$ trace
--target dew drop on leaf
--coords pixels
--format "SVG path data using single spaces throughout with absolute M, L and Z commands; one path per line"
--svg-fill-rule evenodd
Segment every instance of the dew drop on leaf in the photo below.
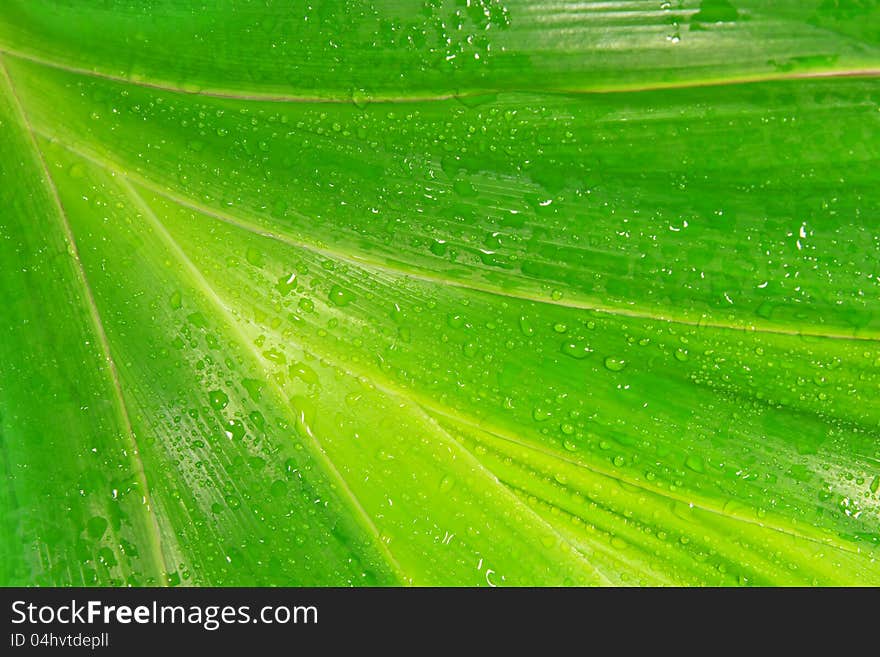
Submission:
M 266 424 L 264 416 L 258 411 L 253 411 L 248 414 L 248 417 L 255 427 L 261 431 L 265 429 Z
M 705 466 L 703 460 L 700 456 L 692 454 L 687 456 L 685 462 L 685 466 L 694 472 L 701 473 L 705 472 Z
M 291 377 L 298 378 L 309 385 L 313 385 L 317 384 L 319 380 L 317 374 L 313 368 L 306 364 L 301 362 L 295 362 L 290 365 L 289 370 Z
M 552 415 L 551 411 L 541 407 L 534 407 L 532 415 L 533 419 L 537 422 L 542 422 L 548 420 Z
M 447 317 L 447 322 L 450 327 L 454 329 L 458 329 L 464 326 L 464 320 L 460 314 L 449 314 Z
M 94 516 L 87 521 L 86 528 L 87 534 L 94 539 L 99 539 L 104 535 L 109 523 L 105 518 L 98 516 Z
M 247 262 L 256 267 L 262 267 L 264 264 L 264 257 L 262 253 L 258 250 L 252 247 L 249 247 L 246 252 L 246 258 Z
M 567 341 L 562 343 L 561 348 L 561 352 L 567 356 L 578 360 L 586 358 L 593 351 L 585 342 L 579 341 Z
M 212 408 L 216 410 L 222 410 L 228 405 L 229 399 L 228 395 L 224 392 L 220 390 L 214 390 L 209 393 L 209 402 Z
M 238 419 L 231 419 L 226 424 L 226 433 L 228 438 L 238 440 L 244 439 L 245 434 L 245 427 L 242 421 Z
M 331 289 L 328 297 L 331 303 L 337 306 L 345 306 L 354 301 L 356 297 L 350 290 L 338 285 L 334 285 Z
M 618 358 L 612 357 L 606 357 L 604 360 L 604 364 L 605 368 L 611 371 L 619 372 L 625 369 L 627 364 L 624 360 Z

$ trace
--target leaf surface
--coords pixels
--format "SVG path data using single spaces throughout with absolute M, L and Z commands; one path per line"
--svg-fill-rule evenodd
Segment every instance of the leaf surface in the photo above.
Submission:
M 581 3 L 376 3 L 345 14 L 278 3 L 223 3 L 197 11 L 180 3 L 7 2 L 0 11 L 0 153 L 2 326 L 0 405 L 2 584 L 588 585 L 879 584 L 880 322 L 877 162 L 879 156 L 876 3 L 657 2 Z

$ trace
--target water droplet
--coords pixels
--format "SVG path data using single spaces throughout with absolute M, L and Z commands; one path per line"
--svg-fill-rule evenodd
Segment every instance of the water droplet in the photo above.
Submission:
M 455 483 L 454 479 L 448 475 L 445 475 L 441 480 L 439 486 L 439 490 L 442 492 L 446 492 L 452 489 Z
M 318 383 L 319 379 L 317 373 L 311 367 L 304 363 L 298 362 L 290 364 L 289 371 L 291 378 L 298 378 L 309 385 L 314 385 Z
M 626 368 L 626 361 L 618 358 L 612 357 L 607 357 L 604 361 L 604 365 L 607 369 L 612 371 L 617 372 L 621 371 Z
M 312 428 L 317 414 L 317 409 L 313 400 L 307 397 L 299 395 L 294 395 L 291 400 L 296 416 L 296 429 L 303 434 L 311 436 L 313 432 Z
M 243 439 L 245 434 L 245 428 L 243 422 L 238 419 L 228 420 L 226 427 L 227 438 L 239 440 Z
M 264 263 L 263 254 L 255 248 L 249 247 L 246 252 L 246 260 L 251 264 L 257 267 L 262 267 Z
M 282 275 L 277 281 L 275 288 L 282 296 L 286 296 L 296 288 L 296 274 Z
M 361 110 L 365 109 L 369 103 L 371 97 L 364 89 L 356 88 L 351 91 L 351 98 L 354 105 Z
M 700 456 L 691 454 L 693 455 L 688 455 L 685 461 L 685 466 L 695 472 L 701 473 L 705 472 L 705 467 L 702 459 Z
M 263 357 L 272 362 L 277 364 L 284 365 L 286 362 L 286 357 L 284 353 L 274 348 L 271 348 L 262 352 Z
M 585 342 L 579 341 L 568 341 L 561 344 L 561 352 L 569 357 L 577 359 L 584 359 L 593 351 Z
M 265 424 L 266 424 L 264 416 L 258 411 L 253 411 L 249 413 L 248 417 L 253 424 L 261 431 L 265 429 Z
M 229 399 L 228 395 L 224 392 L 220 390 L 214 390 L 209 393 L 209 402 L 212 408 L 216 410 L 222 410 L 228 405 Z
M 526 316 L 520 316 L 519 321 L 519 327 L 524 336 L 531 337 L 535 331 L 533 326 L 529 320 Z
M 108 526 L 108 522 L 105 518 L 98 516 L 94 516 L 87 521 L 86 528 L 87 533 L 91 538 L 96 540 L 101 538 L 104 534 Z
M 337 306 L 345 306 L 355 300 L 355 295 L 350 291 L 338 285 L 334 285 L 331 289 L 328 297 L 331 303 Z
M 461 315 L 457 314 L 449 314 L 447 317 L 447 322 L 450 327 L 454 329 L 459 329 L 465 324 L 464 320 Z
M 551 411 L 539 407 L 535 407 L 532 414 L 534 421 L 540 422 L 548 420 L 552 415 Z
M 169 297 L 169 304 L 172 309 L 176 310 L 182 307 L 182 295 L 180 291 L 176 291 Z
M 270 494 L 272 497 L 279 498 L 285 495 L 288 489 L 287 483 L 281 480 L 275 480 L 270 486 Z
M 675 351 L 674 355 L 675 359 L 681 362 L 686 362 L 689 358 L 687 350 L 680 348 Z
M 199 312 L 195 312 L 187 316 L 187 320 L 193 325 L 200 328 L 207 328 L 208 324 L 207 320 L 203 314 Z
M 107 547 L 103 547 L 98 550 L 98 557 L 101 562 L 106 566 L 112 568 L 118 564 L 117 560 L 112 550 Z

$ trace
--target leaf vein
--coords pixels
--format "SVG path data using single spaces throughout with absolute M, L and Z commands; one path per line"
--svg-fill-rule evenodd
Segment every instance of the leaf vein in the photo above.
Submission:
M 35 137 L 36 133 L 30 122 L 1 55 L 0 56 L 0 73 L 8 85 L 19 116 L 33 148 L 34 159 L 45 179 L 52 200 L 57 209 L 63 233 L 71 254 L 79 280 L 82 286 L 90 317 L 105 361 L 107 365 L 111 384 L 114 392 L 114 404 L 122 422 L 125 434 L 129 437 L 131 449 L 127 450 L 132 468 L 142 490 L 150 538 L 150 551 L 154 566 L 158 572 L 158 580 L 161 586 L 166 585 L 165 574 L 169 571 L 165 562 L 159 525 L 151 501 L 151 494 L 137 440 L 131 423 L 118 372 L 100 314 L 80 256 L 74 234 L 54 181 Z
M 120 185 L 133 202 L 136 208 L 149 222 L 190 274 L 196 284 L 219 311 L 242 345 L 262 368 L 265 361 L 241 331 L 233 315 L 223 300 L 184 251 L 157 216 L 138 193 L 124 175 L 118 177 Z M 338 484 L 362 522 L 403 583 L 410 580 L 385 542 L 381 540 L 378 529 L 339 470 L 328 456 L 319 439 L 310 432 L 304 432 L 312 443 L 313 453 L 331 477 Z M 280 400 L 285 400 L 285 395 L 272 376 L 267 376 L 267 380 L 274 389 Z M 285 410 L 289 410 L 285 404 Z
M 464 99 L 496 93 L 537 93 L 571 95 L 601 95 L 726 86 L 766 82 L 855 77 L 870 78 L 880 77 L 880 68 L 865 67 L 804 71 L 772 71 L 756 74 L 740 74 L 725 78 L 689 79 L 673 81 L 658 81 L 642 85 L 632 84 L 619 85 L 607 84 L 603 86 L 547 89 L 523 87 L 504 88 L 488 86 L 470 91 L 419 96 L 387 95 L 376 94 L 367 100 L 374 103 L 399 103 L 440 102 L 459 98 Z M 132 78 L 74 66 L 24 52 L 0 44 L 0 55 L 6 55 L 42 66 L 78 75 L 165 92 L 232 100 L 279 103 L 355 104 L 354 98 L 329 95 L 325 97 L 263 92 L 247 93 L 232 89 L 193 89 L 177 86 L 167 81 L 152 81 Z
M 126 167 L 103 156 L 88 152 L 69 143 L 46 130 L 37 130 L 38 134 L 59 144 L 73 153 L 109 171 L 117 171 L 146 188 L 178 204 L 242 230 L 326 257 L 338 260 L 357 267 L 432 284 L 440 284 L 481 293 L 528 302 L 596 312 L 612 316 L 655 321 L 701 328 L 750 333 L 868 342 L 880 342 L 880 335 L 868 334 L 851 334 L 789 329 L 762 323 L 755 323 L 738 325 L 708 320 L 703 317 L 694 319 L 633 308 L 608 305 L 584 298 L 569 298 L 555 299 L 519 290 L 509 290 L 474 280 L 459 280 L 447 278 L 428 270 L 415 271 L 401 264 L 390 265 L 336 248 L 329 248 L 262 227 L 250 219 L 211 208 L 162 186 L 139 174 L 129 171 Z

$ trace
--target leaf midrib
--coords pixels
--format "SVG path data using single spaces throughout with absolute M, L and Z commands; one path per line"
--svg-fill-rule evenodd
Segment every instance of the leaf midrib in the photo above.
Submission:
M 183 250 L 161 221 L 134 188 L 123 174 L 117 178 L 124 191 L 129 197 L 138 211 L 144 216 L 189 274 L 195 284 L 218 311 L 241 345 L 264 372 L 279 401 L 285 399 L 284 393 L 273 376 L 265 369 L 264 361 L 258 352 L 240 329 L 238 323 L 222 299 Z M 405 572 L 385 542 L 381 540 L 380 532 L 337 467 L 328 456 L 319 439 L 310 430 L 305 433 L 311 444 L 311 452 L 342 492 L 380 551 L 384 554 L 401 584 L 411 583 L 411 579 Z M 290 413 L 289 405 L 282 403 L 285 412 Z M 108 169 L 111 174 L 117 173 Z
M 826 332 L 807 329 L 800 330 L 759 323 L 733 324 L 657 313 L 647 310 L 607 305 L 585 298 L 567 298 L 555 299 L 519 290 L 511 290 L 474 280 L 468 281 L 448 278 L 429 270 L 409 268 L 402 263 L 390 264 L 339 248 L 330 248 L 279 232 L 269 230 L 246 217 L 238 216 L 206 206 L 183 195 L 162 187 L 144 176 L 129 170 L 121 163 L 110 158 L 72 145 L 45 127 L 41 127 L 36 133 L 86 160 L 107 170 L 117 171 L 146 188 L 182 206 L 214 218 L 239 229 L 326 257 L 338 260 L 357 267 L 434 284 L 439 284 L 524 301 L 578 310 L 592 311 L 614 316 L 744 333 L 753 333 L 847 341 L 871 342 L 880 341 L 880 331 L 863 334 L 853 334 Z M 294 212 L 298 218 L 308 219 L 304 215 Z
M 376 94 L 357 101 L 349 96 L 330 95 L 326 96 L 312 96 L 213 88 L 190 89 L 162 80 L 135 79 L 67 64 L 21 51 L 0 42 L 0 56 L 9 56 L 39 65 L 73 74 L 165 92 L 232 100 L 279 103 L 354 104 L 368 103 L 387 104 L 440 102 L 455 99 L 466 99 L 499 93 L 541 93 L 559 95 L 583 95 L 587 94 L 606 95 L 695 88 L 727 86 L 768 82 L 837 78 L 871 78 L 880 77 L 880 67 L 830 69 L 807 71 L 766 72 L 759 74 L 735 74 L 725 78 L 698 78 L 674 81 L 658 81 L 647 84 L 622 84 L 587 87 L 559 87 L 550 89 L 523 87 L 492 87 L 476 88 L 466 92 L 426 95 L 402 95 Z

